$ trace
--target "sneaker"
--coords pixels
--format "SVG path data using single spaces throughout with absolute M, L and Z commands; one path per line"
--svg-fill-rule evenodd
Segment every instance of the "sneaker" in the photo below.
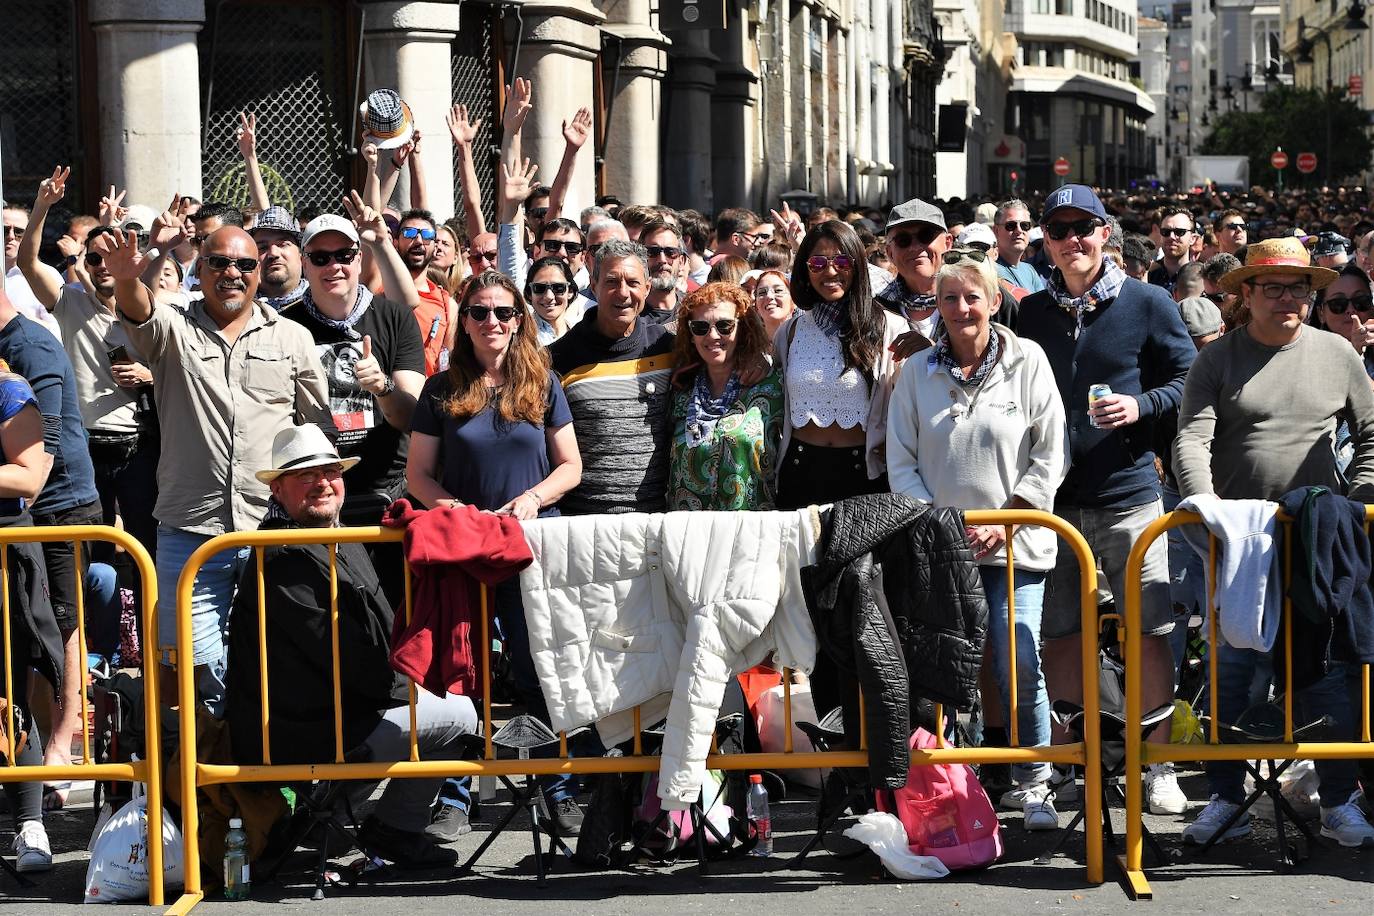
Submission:
M 1056 765 L 1050 781 L 1050 786 L 1053 791 L 1055 799 L 1062 803 L 1071 803 L 1079 800 L 1080 794 L 1072 767 L 1060 767 Z
M 1037 783 L 1020 788 L 1023 802 L 1023 828 L 1029 831 L 1057 830 L 1059 826 L 1058 815 L 1053 803 L 1053 793 L 1047 783 Z
M 1175 815 L 1184 813 L 1187 809 L 1188 799 L 1178 785 L 1174 764 L 1167 762 L 1150 766 L 1145 776 L 1145 792 L 1150 813 L 1157 815 Z
M 990 798 L 996 798 L 1015 788 L 1011 775 L 1010 764 L 989 763 L 978 766 L 978 779 L 984 790 Z
M 383 823 L 374 816 L 368 816 L 359 833 L 359 842 L 368 852 L 393 863 L 400 870 L 429 870 L 455 866 L 458 859 L 457 851 L 437 845 L 433 839 L 423 831 L 405 831 Z
M 455 805 L 441 803 L 424 832 L 438 842 L 446 844 L 453 842 L 462 836 L 472 832 L 468 812 Z
M 1019 785 L 1002 794 L 998 806 L 1004 810 L 1024 810 L 1028 793 L 1030 792 L 1031 786 Z
M 570 797 L 562 799 L 552 805 L 551 818 L 558 833 L 563 837 L 575 837 L 579 835 L 583 820 L 583 815 L 575 799 Z
M 1240 808 L 1239 804 L 1227 801 L 1214 794 L 1207 805 L 1201 812 L 1196 820 L 1185 827 L 1182 837 L 1184 844 L 1204 844 L 1210 841 L 1225 822 Z M 1219 840 L 1230 840 L 1248 835 L 1252 831 L 1250 814 L 1247 812 L 1235 822 Z
M 16 855 L 16 870 L 21 873 L 45 872 L 51 870 L 53 863 L 48 836 L 42 821 L 29 820 L 23 822 L 14 838 L 12 847 Z
M 1321 835 L 1326 838 L 1336 840 L 1341 846 L 1351 848 L 1367 848 L 1374 847 L 1374 829 L 1360 808 L 1354 794 L 1349 801 L 1342 805 L 1330 808 L 1322 807 L 1321 812 Z

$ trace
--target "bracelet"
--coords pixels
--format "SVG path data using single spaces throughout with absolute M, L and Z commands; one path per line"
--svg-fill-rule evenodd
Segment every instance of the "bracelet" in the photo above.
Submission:
M 532 488 L 527 490 L 521 495 L 532 497 L 535 501 L 538 507 L 542 507 L 542 499 Z
M 393 378 L 388 375 L 385 379 L 384 385 L 382 391 L 376 396 L 381 397 L 386 397 L 393 393 L 397 387 Z

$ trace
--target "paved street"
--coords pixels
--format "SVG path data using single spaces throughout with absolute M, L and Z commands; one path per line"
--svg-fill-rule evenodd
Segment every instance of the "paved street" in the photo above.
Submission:
M 427 876 L 332 891 L 327 906 L 331 916 L 404 912 L 412 916 L 470 910 L 476 901 L 485 915 L 553 912 L 571 902 L 585 903 L 598 916 L 652 913 L 740 913 L 750 910 L 789 914 L 896 913 L 914 910 L 969 913 L 1305 913 L 1374 913 L 1374 854 L 1324 847 L 1297 873 L 1285 876 L 1274 871 L 1272 826 L 1260 823 L 1251 837 L 1222 848 L 1206 864 L 1185 864 L 1150 872 L 1155 901 L 1130 904 L 1111 865 L 1104 886 L 1084 885 L 1080 841 L 1070 841 L 1067 854 L 1046 867 L 1031 862 L 1054 839 L 1052 834 L 1025 835 L 1016 815 L 1003 815 L 1006 856 L 993 868 L 921 885 L 876 880 L 872 857 L 844 860 L 832 854 L 815 854 L 801 871 L 786 868 L 786 858 L 804 844 L 812 804 L 800 800 L 784 802 L 775 814 L 780 858 L 717 863 L 704 881 L 693 866 L 592 873 L 560 863 L 545 889 L 535 887 L 528 832 L 510 831 L 496 843 L 471 876 L 454 879 Z M 0 879 L 0 912 L 40 916 L 74 911 L 80 901 L 87 860 L 83 848 L 94 820 L 88 806 L 59 812 L 48 820 L 58 858 L 55 870 L 32 892 L 19 895 L 11 879 Z M 197 908 L 196 913 L 228 914 L 312 907 L 304 877 L 309 861 L 301 855 L 286 885 L 255 885 L 252 903 L 234 904 L 212 899 Z M 1183 819 L 1149 818 L 1168 848 L 1175 848 Z M 476 847 L 488 823 L 505 808 L 488 804 L 483 821 L 457 847 L 465 854 Z M 1198 774 L 1180 780 L 1192 799 L 1202 798 L 1203 782 Z M 840 838 L 829 845 L 836 851 L 853 847 Z

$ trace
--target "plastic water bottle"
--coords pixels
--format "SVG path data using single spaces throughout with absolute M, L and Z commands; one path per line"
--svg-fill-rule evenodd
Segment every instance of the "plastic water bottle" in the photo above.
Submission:
M 762 783 L 762 775 L 752 774 L 750 778 L 750 786 L 747 797 L 747 819 L 755 828 L 758 841 L 749 854 L 755 856 L 772 856 L 773 844 L 768 794 Z
M 224 871 L 224 899 L 229 900 L 243 900 L 249 898 L 250 888 L 250 867 L 248 849 L 248 840 L 240 818 L 232 818 L 229 822 L 230 828 L 225 838 Z

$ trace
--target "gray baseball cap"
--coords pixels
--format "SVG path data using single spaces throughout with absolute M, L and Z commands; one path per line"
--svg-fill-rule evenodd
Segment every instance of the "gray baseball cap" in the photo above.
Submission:
M 1211 300 L 1200 297 L 1189 297 L 1180 301 L 1179 305 L 1182 317 L 1189 334 L 1194 337 L 1204 337 L 1221 331 L 1223 326 L 1223 317 L 1218 307 Z
M 273 205 L 265 210 L 257 216 L 249 235 L 253 235 L 260 230 L 269 230 L 290 234 L 299 247 L 301 243 L 301 234 L 298 222 L 285 207 Z
M 948 229 L 943 211 L 939 207 L 918 199 L 912 199 L 892 207 L 887 219 L 884 231 L 889 232 L 900 226 L 921 223 L 935 226 L 943 230 Z

